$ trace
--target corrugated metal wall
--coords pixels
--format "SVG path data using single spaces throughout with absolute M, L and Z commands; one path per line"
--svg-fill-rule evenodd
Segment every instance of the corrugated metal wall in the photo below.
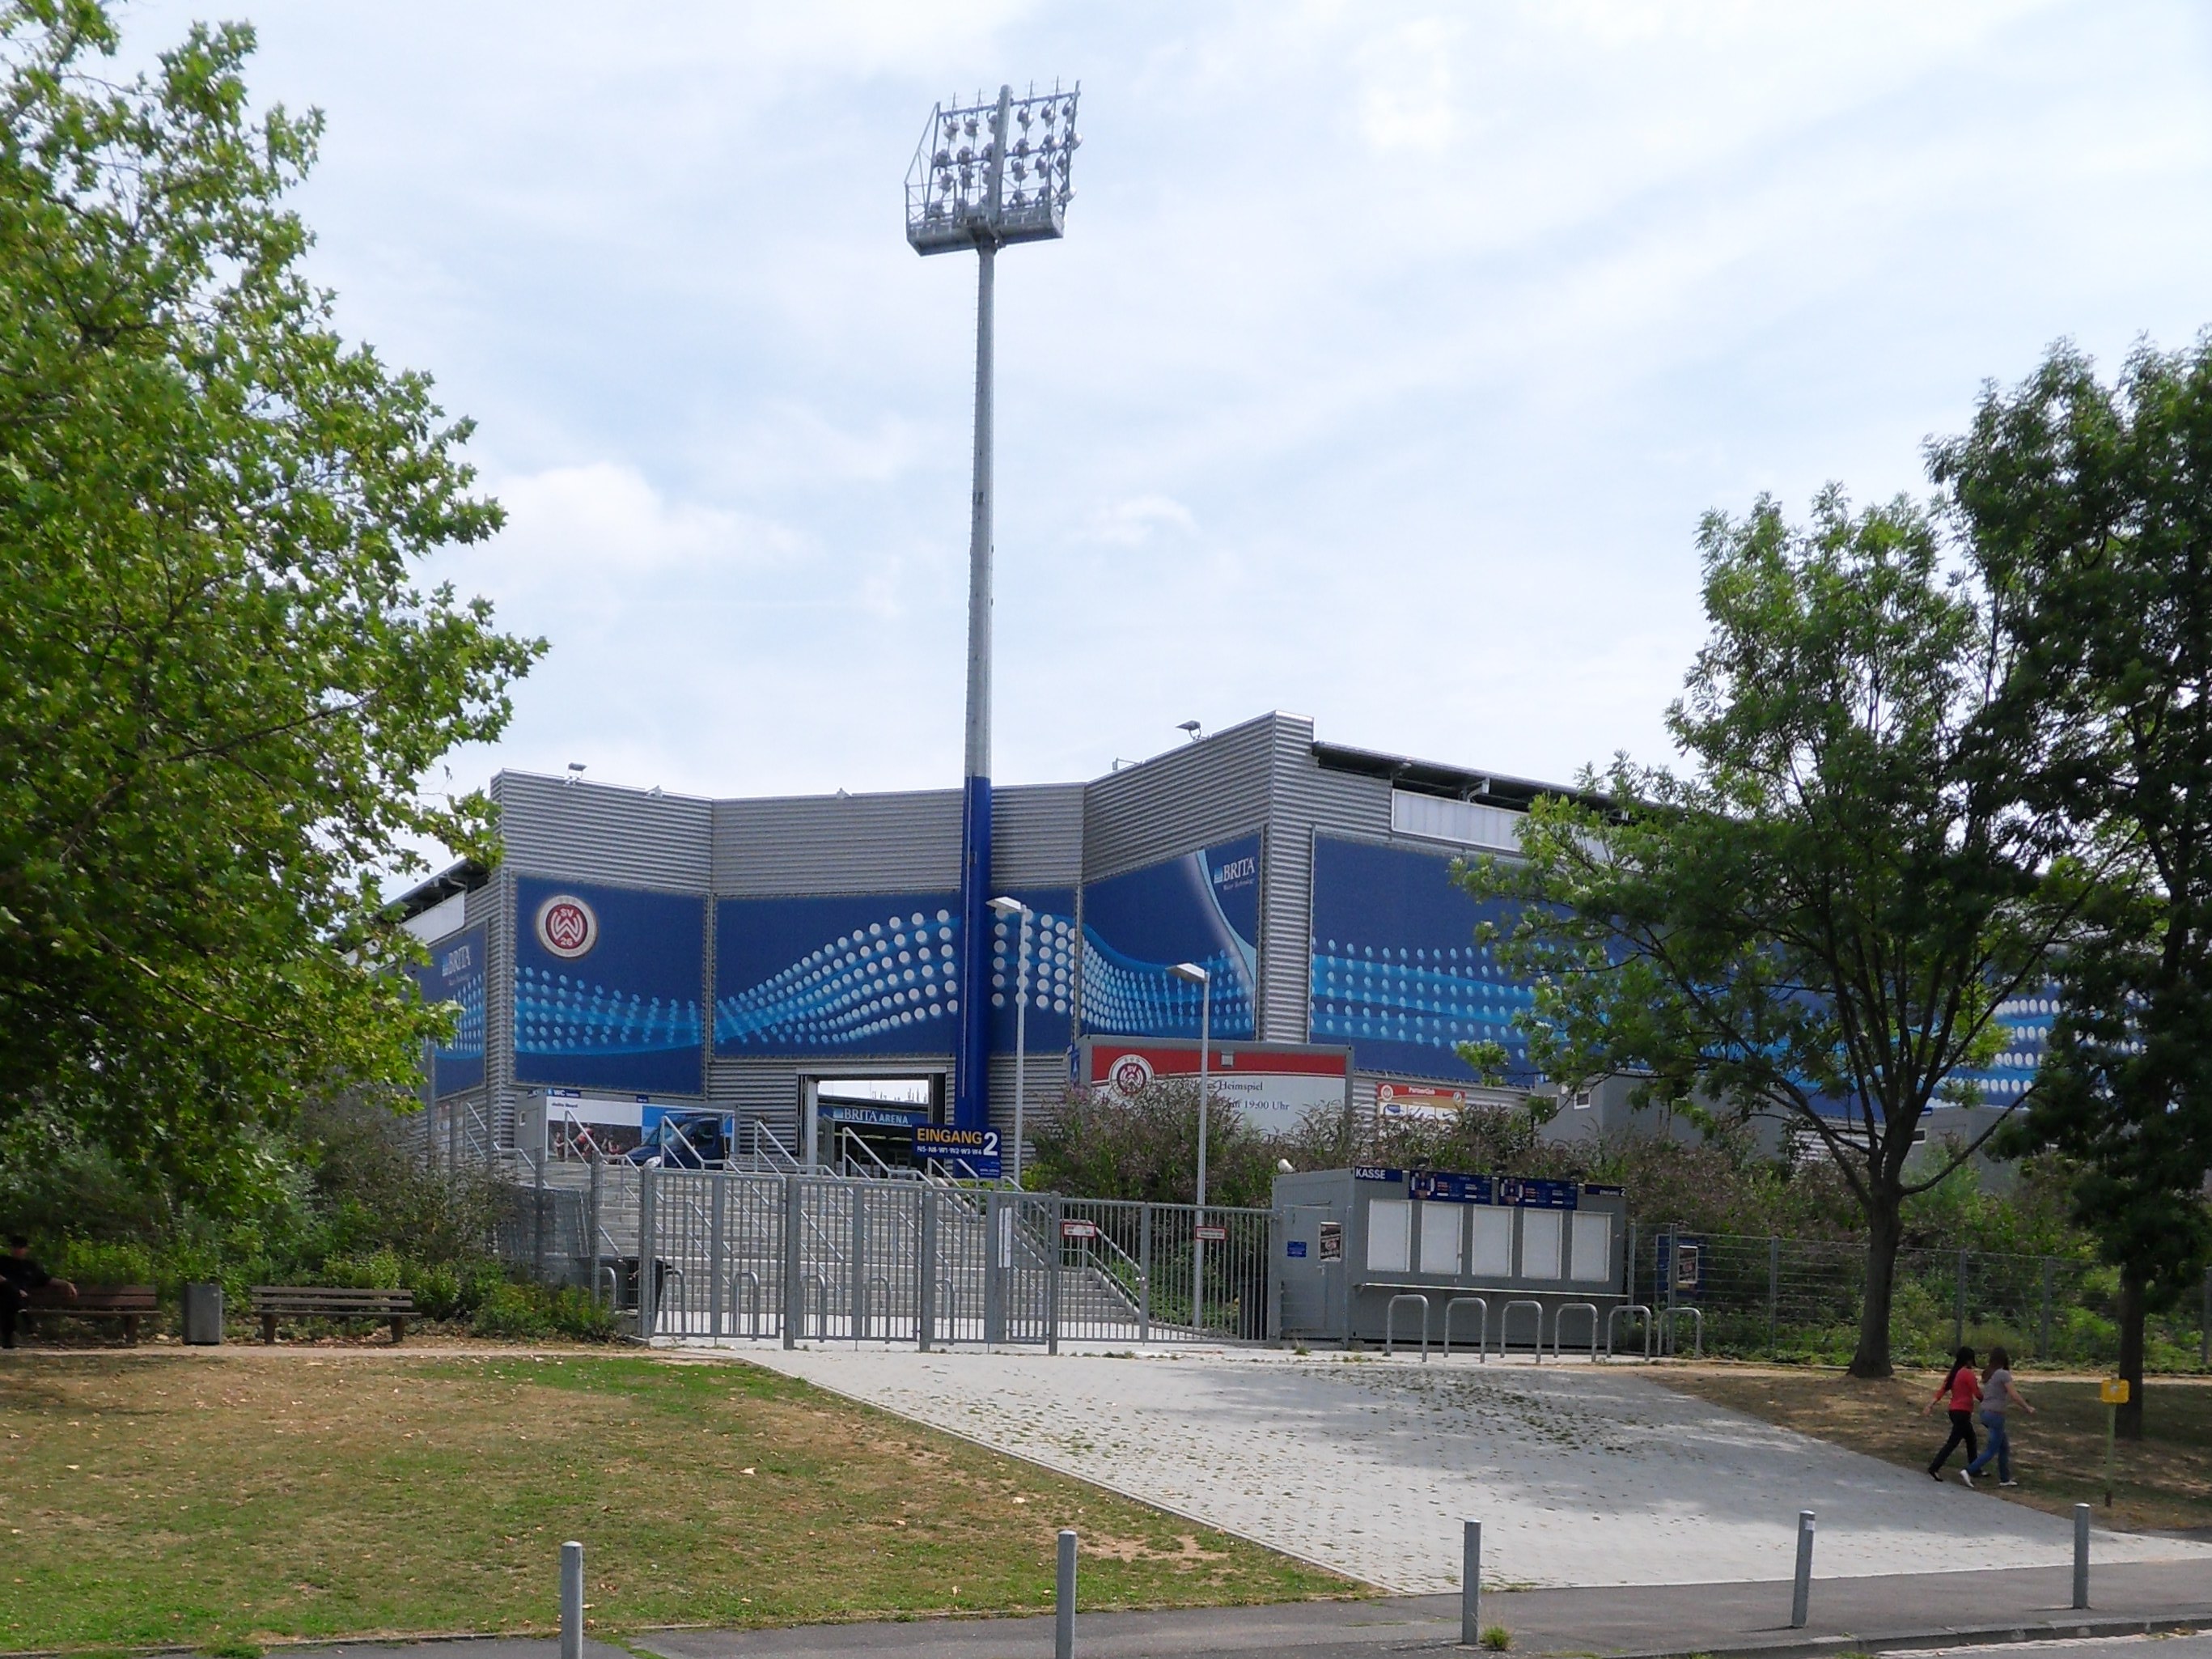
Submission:
M 957 886 L 959 871 L 961 798 L 957 790 L 717 801 L 713 804 L 712 883 L 714 892 L 725 896 L 773 896 L 950 889 Z
M 1096 780 L 1085 788 L 1082 879 L 1094 881 L 1262 828 L 1267 817 L 1274 753 L 1281 726 L 1302 724 L 1310 741 L 1310 723 L 1273 713 Z
M 505 870 L 678 891 L 705 893 L 711 889 L 714 805 L 706 799 L 592 783 L 574 784 L 533 775 L 503 772 L 493 780 L 490 793 L 499 807 Z
M 1279 715 L 1273 751 L 1264 885 L 1260 1034 L 1264 1041 L 1307 1042 L 1310 1027 L 1313 838 L 1316 832 L 1388 837 L 1390 823 L 1390 788 L 1384 780 L 1320 768 L 1315 757 L 1311 720 Z

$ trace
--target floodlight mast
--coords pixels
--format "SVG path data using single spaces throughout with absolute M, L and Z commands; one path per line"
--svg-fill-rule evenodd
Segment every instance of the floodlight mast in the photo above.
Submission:
M 1057 239 L 1063 234 L 1073 153 L 1079 143 L 1073 126 L 1080 85 L 1063 92 L 1056 82 L 1051 92 L 1016 98 L 1005 85 L 994 100 L 935 106 L 907 179 L 907 233 L 911 246 L 922 256 L 972 247 L 979 257 L 958 980 L 960 1024 L 955 1068 L 954 1125 L 988 1129 L 990 928 L 987 918 L 992 889 L 991 729 L 994 326 L 996 252 L 1008 243 Z

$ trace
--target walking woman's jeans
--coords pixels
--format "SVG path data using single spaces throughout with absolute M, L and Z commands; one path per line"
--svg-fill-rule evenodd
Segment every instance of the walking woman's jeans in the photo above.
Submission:
M 2006 1413 L 1984 1413 L 1981 1420 L 1989 1435 L 1989 1444 L 1966 1465 L 1969 1474 L 1978 1474 L 1993 1459 L 1996 1462 L 2001 1482 L 2012 1480 Z
M 1970 1462 L 1978 1454 L 1978 1442 L 1973 1425 L 1973 1414 L 1971 1411 L 1952 1410 L 1948 1413 L 1951 1424 L 1951 1434 L 1942 1449 L 1929 1467 L 1930 1474 L 1939 1473 L 1955 1447 L 1964 1446 Z

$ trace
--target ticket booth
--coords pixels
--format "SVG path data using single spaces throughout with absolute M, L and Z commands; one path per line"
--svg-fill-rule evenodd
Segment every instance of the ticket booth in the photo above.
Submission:
M 1612 1309 L 1625 1302 L 1626 1205 L 1622 1188 L 1583 1183 L 1359 1166 L 1278 1176 L 1273 1200 L 1281 1219 L 1277 1258 L 1284 1338 L 1346 1343 L 1450 1344 L 1453 1347 L 1529 1350 L 1540 1344 L 1580 1351 L 1603 1341 Z

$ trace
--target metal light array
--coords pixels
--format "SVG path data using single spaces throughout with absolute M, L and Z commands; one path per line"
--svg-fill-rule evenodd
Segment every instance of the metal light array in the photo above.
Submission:
M 1065 210 L 1073 195 L 1070 181 L 1073 154 L 1081 143 L 1074 126 L 1080 84 L 1064 92 L 1056 82 L 1050 92 L 1015 98 L 1004 91 L 998 98 L 934 108 L 907 179 L 908 239 L 917 252 L 926 254 L 971 246 L 986 239 L 997 244 L 1058 238 L 1063 234 Z

